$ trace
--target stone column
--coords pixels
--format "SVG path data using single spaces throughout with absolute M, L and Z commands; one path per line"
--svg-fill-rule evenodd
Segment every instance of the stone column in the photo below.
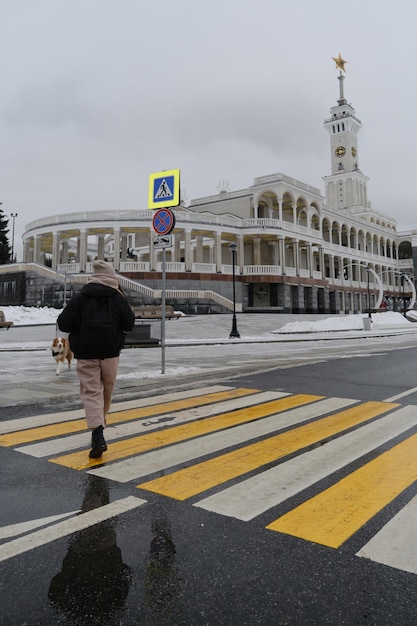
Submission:
M 268 244 L 270 248 L 270 252 L 271 264 L 275 266 L 279 265 L 278 250 L 278 245 L 277 241 L 269 241 Z
M 97 238 L 98 247 L 97 252 L 98 259 L 103 260 L 104 260 L 104 247 L 105 235 L 101 234 L 99 234 Z
M 282 202 L 278 201 L 278 217 L 280 225 L 281 228 L 282 226 L 283 221 L 282 208 Z
M 261 259 L 260 238 L 254 238 L 253 241 L 253 247 L 254 265 L 257 266 L 261 265 Z
M 41 263 L 40 256 L 40 245 L 41 241 L 40 239 L 40 235 L 35 235 L 34 237 L 33 258 L 34 263 L 38 263 L 39 264 Z
M 236 271 L 241 274 L 243 274 L 244 270 L 245 261 L 244 254 L 244 237 L 243 235 L 239 235 L 237 239 L 237 243 L 238 247 L 237 252 L 237 266 Z
M 323 246 L 319 246 L 319 263 L 321 275 L 322 278 L 325 278 L 325 254 Z
M 356 231 L 353 237 L 353 248 L 356 250 L 358 250 L 359 242 L 358 234 Z
M 84 229 L 80 231 L 80 237 L 79 241 L 80 243 L 79 254 L 80 272 L 85 272 L 86 268 L 87 258 L 88 236 L 88 229 Z
M 23 243 L 23 262 L 31 262 L 32 260 L 32 255 L 33 249 L 31 245 L 31 239 L 25 239 Z
M 334 256 L 329 254 L 329 266 L 330 278 L 333 279 L 335 278 L 335 269 L 334 260 Z
M 203 263 L 203 236 L 199 234 L 196 238 L 196 259 L 195 259 L 197 263 Z
M 299 242 L 297 241 L 293 241 L 292 246 L 293 244 L 293 252 L 295 268 L 296 272 L 296 276 L 300 276 L 300 259 Z
M 69 241 L 67 238 L 62 240 L 61 245 L 61 253 L 60 262 L 64 264 L 68 264 L 68 257 Z
M 120 228 L 114 228 L 114 259 L 113 264 L 115 271 L 119 270 L 120 266 L 120 253 L 121 249 L 120 244 Z
M 52 237 L 52 260 L 51 267 L 55 272 L 57 269 L 58 265 L 60 261 L 60 233 L 58 232 L 53 232 Z
M 121 236 L 121 259 L 123 262 L 127 262 L 128 234 L 126 233 L 122 233 Z
M 191 235 L 191 230 L 187 229 L 185 231 L 185 249 L 184 253 L 185 265 L 185 271 L 190 272 L 191 272 L 192 268 L 192 258 Z
M 312 247 L 311 243 L 307 243 L 306 248 L 306 255 L 307 267 L 309 274 L 310 277 L 313 277 L 313 256 Z
M 178 233 L 174 235 L 173 236 L 173 261 L 179 263 L 181 260 L 181 235 L 182 234 Z
M 217 273 L 221 273 L 222 269 L 222 234 L 218 232 L 215 233 L 214 242 L 214 256 L 215 260 L 216 270 Z
M 279 236 L 278 239 L 278 254 L 279 264 L 281 268 L 281 274 L 284 275 L 286 274 L 286 270 L 285 251 L 285 239 L 283 236 Z

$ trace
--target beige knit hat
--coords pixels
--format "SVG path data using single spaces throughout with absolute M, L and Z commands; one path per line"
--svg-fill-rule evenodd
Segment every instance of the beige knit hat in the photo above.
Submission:
M 97 260 L 93 262 L 93 273 L 89 279 L 89 282 L 98 283 L 105 285 L 114 289 L 119 289 L 119 283 L 118 278 L 114 269 L 112 265 L 103 260 Z

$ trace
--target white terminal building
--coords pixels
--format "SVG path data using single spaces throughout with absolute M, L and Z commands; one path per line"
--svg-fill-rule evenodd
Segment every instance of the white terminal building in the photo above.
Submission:
M 369 299 L 371 308 L 388 307 L 400 308 L 405 293 L 411 298 L 414 277 L 417 273 L 417 231 L 398 232 L 396 220 L 374 210 L 368 200 L 367 177 L 360 168 L 359 132 L 363 126 L 344 96 L 344 62 L 339 55 L 335 65 L 341 70 L 338 76 L 338 99 L 323 124 L 330 137 L 331 174 L 324 177 L 324 197 L 318 188 L 281 173 L 276 173 L 255 178 L 252 185 L 244 189 L 232 191 L 225 188 L 215 195 L 192 200 L 188 207 L 179 206 L 174 209 L 175 225 L 172 235 L 172 246 L 165 251 L 167 302 L 181 309 L 190 308 L 198 312 L 216 312 L 230 308 L 233 281 L 231 243 L 236 245 L 234 274 L 237 310 L 295 313 L 349 313 L 366 311 Z M 126 281 L 124 285 L 139 303 L 156 303 L 161 294 L 162 250 L 154 248 L 153 211 L 145 209 L 79 212 L 44 217 L 27 224 L 23 237 L 24 258 L 19 270 L 49 265 L 50 270 L 75 282 L 85 280 L 95 258 L 103 258 L 113 263 L 115 268 Z

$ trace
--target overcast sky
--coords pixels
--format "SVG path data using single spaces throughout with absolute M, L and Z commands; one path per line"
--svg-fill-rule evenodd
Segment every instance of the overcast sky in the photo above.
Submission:
M 368 195 L 374 209 L 397 219 L 399 230 L 417 227 L 417 202 L 414 197 L 417 135 L 416 112 L 417 7 L 415 0 L 351 0 L 347 2 L 298 0 L 75 0 L 0 0 L 1 93 L 0 104 L 0 199 L 4 213 L 17 212 L 16 240 L 33 219 L 73 211 L 147 208 L 148 174 L 178 167 L 181 171 L 181 190 L 187 200 L 216 193 L 220 181 L 226 181 L 231 190 L 249 187 L 255 177 L 280 172 L 325 191 L 322 177 L 330 174 L 330 139 L 322 124 L 339 97 L 337 72 L 333 58 L 340 53 L 346 61 L 345 96 L 364 125 L 359 135 L 359 167 L 369 178 Z

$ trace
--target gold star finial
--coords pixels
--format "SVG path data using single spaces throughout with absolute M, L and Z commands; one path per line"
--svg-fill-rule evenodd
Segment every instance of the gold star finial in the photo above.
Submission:
M 332 57 L 336 64 L 336 69 L 340 69 L 341 71 L 346 72 L 345 63 L 346 65 L 347 61 L 343 59 L 340 53 L 339 53 L 338 57 Z

